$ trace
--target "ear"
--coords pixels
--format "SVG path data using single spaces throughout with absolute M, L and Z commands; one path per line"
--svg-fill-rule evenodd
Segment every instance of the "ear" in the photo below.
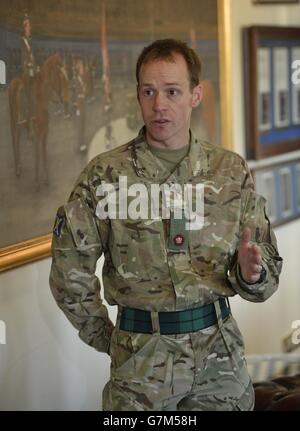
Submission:
M 192 106 L 193 108 L 197 107 L 200 103 L 203 97 L 203 88 L 202 84 L 199 84 L 193 88 L 192 93 Z
M 139 84 L 137 84 L 136 87 L 136 94 L 138 102 L 140 103 L 139 94 Z

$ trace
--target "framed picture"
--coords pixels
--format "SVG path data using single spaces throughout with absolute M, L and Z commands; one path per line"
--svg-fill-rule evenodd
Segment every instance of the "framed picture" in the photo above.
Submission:
M 268 169 L 257 173 L 255 176 L 256 184 L 256 190 L 267 199 L 267 206 L 266 211 L 271 223 L 275 223 L 277 216 L 276 199 L 275 171 Z
M 300 217 L 300 167 L 299 154 L 298 158 L 283 162 L 275 162 L 274 164 L 266 163 L 265 168 L 261 163 L 261 166 L 251 171 L 255 181 L 256 191 L 267 199 L 266 212 L 273 226 L 281 225 L 296 219 Z
M 35 0 L 3 0 L 0 13 L 0 61 L 6 65 L 6 82 L 0 85 L 0 143 L 0 200 L 1 204 L 0 223 L 0 272 L 50 255 L 52 229 L 57 208 L 66 202 L 76 180 L 83 168 L 96 155 L 129 141 L 143 125 L 136 99 L 135 64 L 141 49 L 156 39 L 171 37 L 184 40 L 198 52 L 203 65 L 202 81 L 204 88 L 204 97 L 200 107 L 194 110 L 192 117 L 192 127 L 200 138 L 204 137 L 216 144 L 231 148 L 231 110 L 230 65 L 228 0 L 166 0 L 162 2 L 158 0 L 65 0 L 46 2 Z
M 243 29 L 244 56 L 245 110 L 246 150 L 248 159 L 259 159 L 295 150 L 300 148 L 300 80 L 298 76 L 300 72 L 300 28 L 284 27 L 255 26 Z

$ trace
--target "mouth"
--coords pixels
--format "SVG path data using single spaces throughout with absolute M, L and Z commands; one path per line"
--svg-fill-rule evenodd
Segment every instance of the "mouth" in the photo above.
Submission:
M 156 125 L 162 125 L 166 124 L 170 122 L 168 119 L 156 119 L 158 120 L 153 120 L 152 123 Z

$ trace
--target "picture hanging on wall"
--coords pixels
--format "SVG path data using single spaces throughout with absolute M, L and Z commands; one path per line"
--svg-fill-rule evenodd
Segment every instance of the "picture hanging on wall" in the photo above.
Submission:
M 246 145 L 247 159 L 259 159 L 300 149 L 300 28 L 284 27 L 254 26 L 244 29 L 243 33 L 244 43 L 244 65 Z
M 162 2 L 158 0 L 54 0 L 50 2 L 35 0 L 2 0 L 0 11 L 0 65 L 5 65 L 5 82 L 0 82 L 0 176 L 0 200 L 1 204 L 0 223 L 0 271 L 49 256 L 54 218 L 58 207 L 66 202 L 79 174 L 87 163 L 98 154 L 112 149 L 127 142 L 135 136 L 143 125 L 136 97 L 135 66 L 139 54 L 144 47 L 156 39 L 169 38 L 181 39 L 196 50 L 203 64 L 202 80 L 204 89 L 204 96 L 200 107 L 194 110 L 192 118 L 192 128 L 198 136 L 218 145 L 224 145 L 226 132 L 222 111 L 227 113 L 223 66 L 227 56 L 222 55 L 225 37 L 220 37 L 226 1 L 222 0 L 166 0 Z

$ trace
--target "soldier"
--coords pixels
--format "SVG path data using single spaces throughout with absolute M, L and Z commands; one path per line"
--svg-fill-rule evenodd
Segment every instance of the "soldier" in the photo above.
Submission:
M 57 303 L 78 331 L 81 339 L 99 351 L 109 353 L 111 360 L 111 376 L 103 391 L 103 410 L 253 410 L 254 392 L 245 361 L 243 337 L 231 312 L 228 298 L 238 294 L 247 301 L 258 302 L 266 301 L 277 289 L 282 265 L 273 231 L 265 211 L 265 199 L 254 191 L 253 181 L 245 160 L 237 154 L 196 138 L 190 129 L 191 112 L 202 100 L 202 86 L 199 80 L 201 65 L 196 53 L 181 41 L 167 39 L 156 41 L 144 49 L 139 57 L 136 68 L 138 99 L 145 125 L 136 138 L 126 144 L 95 157 L 85 168 L 79 177 L 67 203 L 59 208 L 53 232 L 50 286 Z M 202 190 L 202 204 L 196 212 L 182 210 L 179 197 L 180 185 Z M 105 258 L 103 270 L 104 297 L 109 304 L 118 306 L 117 322 L 113 325 L 100 295 L 100 283 L 95 274 L 96 263 L 103 252 Z M 156 208 L 150 205 L 158 186 L 159 190 Z M 135 187 L 144 198 L 136 198 L 131 187 Z M 197 205 L 198 194 L 191 203 Z
M 21 58 L 22 76 L 22 80 L 23 86 L 20 87 L 19 98 L 19 106 L 22 106 L 22 90 L 25 94 L 27 107 L 26 106 L 27 115 L 23 116 L 26 117 L 21 119 L 23 110 L 22 107 L 19 111 L 19 124 L 22 124 L 28 121 L 33 119 L 34 108 L 33 85 L 33 81 L 35 77 L 38 70 L 36 64 L 32 48 L 31 29 L 31 25 L 29 17 L 26 12 L 23 22 L 23 27 L 24 33 L 21 40 Z

